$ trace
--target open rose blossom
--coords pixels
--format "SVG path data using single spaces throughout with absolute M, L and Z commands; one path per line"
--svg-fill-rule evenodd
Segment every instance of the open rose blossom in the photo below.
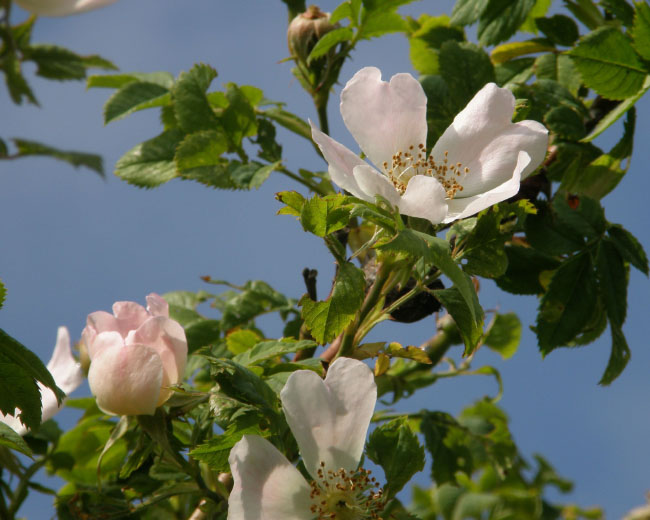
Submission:
M 72 355 L 69 332 L 66 327 L 62 326 L 58 328 L 56 344 L 51 358 L 46 367 L 51 374 L 57 386 L 66 394 L 73 392 L 81 383 L 83 379 L 83 373 L 80 365 Z M 41 393 L 42 413 L 40 421 L 44 422 L 51 418 L 62 408 L 63 404 L 59 405 L 55 395 L 52 390 L 39 383 L 38 384 Z M 0 414 L 0 421 L 12 428 L 20 435 L 24 435 L 29 431 L 17 417 L 19 410 L 13 415 L 6 415 Z
M 427 219 L 435 224 L 446 223 L 472 215 L 517 193 L 522 180 L 540 165 L 546 154 L 548 132 L 542 124 L 531 120 L 511 123 L 516 101 L 511 92 L 492 83 L 485 85 L 456 117 L 427 155 L 426 148 L 427 127 L 426 116 L 427 98 L 419 82 L 409 74 L 397 74 L 388 82 L 382 81 L 380 69 L 368 67 L 357 72 L 342 91 L 340 109 L 344 122 L 364 153 L 376 167 L 371 166 L 353 152 L 312 126 L 312 136 L 328 162 L 330 178 L 339 186 L 358 198 L 372 202 L 378 194 L 400 209 L 401 214 Z
M 40 16 L 63 16 L 80 13 L 102 7 L 113 3 L 118 0 L 15 0 L 17 4 L 26 10 Z
M 147 309 L 134 302 L 116 302 L 113 306 L 113 315 L 103 311 L 94 312 L 88 316 L 86 326 L 82 333 L 82 340 L 86 345 L 91 362 L 88 377 L 90 389 L 96 397 L 99 408 L 107 413 L 119 415 L 153 415 L 156 408 L 168 400 L 173 391 L 169 388 L 182 380 L 187 358 L 187 343 L 184 330 L 179 323 L 169 318 L 168 303 L 158 294 L 150 294 L 147 298 Z
M 298 469 L 287 460 L 270 442 L 259 436 L 245 435 L 232 449 L 229 457 L 234 483 L 229 499 L 228 520 L 308 520 L 326 518 L 354 519 L 375 518 L 383 507 L 382 495 L 366 470 L 359 467 L 369 424 L 376 403 L 377 391 L 372 371 L 363 363 L 349 358 L 339 358 L 330 366 L 325 381 L 310 370 L 299 370 L 290 375 L 281 393 L 281 401 L 286 418 L 297 442 L 304 465 L 312 480 L 308 483 Z

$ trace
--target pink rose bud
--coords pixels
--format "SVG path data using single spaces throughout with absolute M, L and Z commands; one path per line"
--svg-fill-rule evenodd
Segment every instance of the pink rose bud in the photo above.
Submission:
M 96 397 L 98 406 L 106 413 L 120 415 L 153 415 L 157 407 L 165 403 L 174 392 L 169 388 L 182 380 L 187 358 L 187 341 L 183 327 L 177 322 L 169 318 L 168 303 L 160 296 L 153 293 L 147 296 L 147 309 L 134 302 L 116 302 L 113 306 L 113 315 L 103 311 L 94 312 L 87 317 L 87 324 L 82 333 L 82 341 L 85 345 L 91 361 L 88 378 L 91 391 Z

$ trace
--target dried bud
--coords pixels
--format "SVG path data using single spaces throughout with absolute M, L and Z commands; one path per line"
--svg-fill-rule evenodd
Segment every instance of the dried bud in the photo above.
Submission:
M 328 32 L 338 27 L 330 23 L 330 14 L 322 12 L 317 6 L 313 5 L 304 12 L 295 17 L 290 23 L 287 34 L 288 38 L 288 46 L 292 56 L 297 59 L 305 62 L 311 51 L 318 41 Z

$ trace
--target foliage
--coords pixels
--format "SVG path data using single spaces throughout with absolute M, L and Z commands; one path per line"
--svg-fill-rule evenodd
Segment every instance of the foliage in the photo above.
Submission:
M 600 510 L 550 502 L 549 487 L 566 494 L 573 487 L 539 454 L 532 463 L 517 448 L 505 413 L 497 403 L 503 391 L 499 369 L 482 363 L 486 346 L 506 360 L 517 352 L 523 326 L 515 313 L 484 310 L 479 299 L 480 279 L 491 279 L 504 291 L 538 298 L 534 330 L 541 356 L 551 356 L 556 349 L 591 344 L 609 328 L 613 346 L 599 383 L 608 386 L 623 372 L 632 354 L 623 332 L 631 267 L 649 275 L 648 257 L 639 241 L 620 224 L 607 221 L 602 199 L 615 188 L 628 171 L 633 149 L 637 102 L 650 88 L 650 8 L 646 2 L 566 0 L 562 13 L 549 14 L 550 0 L 458 0 L 450 16 L 403 17 L 398 8 L 411 0 L 344 0 L 331 14 L 329 31 L 309 45 L 308 56 L 292 55 L 295 75 L 315 103 L 321 129 L 326 132 L 329 95 L 357 43 L 400 32 L 408 39 L 410 59 L 427 97 L 428 150 L 485 83 L 495 82 L 516 96 L 515 119 L 543 122 L 550 133 L 548 154 L 540 168 L 521 183 L 519 194 L 470 217 L 440 225 L 402 214 L 380 195 L 372 202 L 337 192 L 327 173 L 288 169 L 280 128 L 311 142 L 310 124 L 255 86 L 229 83 L 215 89 L 216 69 L 202 62 L 175 76 L 166 72 L 120 72 L 86 77 L 88 68 L 117 68 L 97 55 L 82 56 L 61 47 L 30 42 L 35 17 L 11 27 L 9 1 L 2 4 L 0 64 L 13 103 L 38 103 L 22 72 L 23 62 L 35 62 L 37 75 L 51 80 L 85 80 L 88 88 L 111 89 L 103 113 L 105 125 L 153 108 L 160 114 L 161 132 L 127 150 L 114 167 L 117 177 L 139 188 L 155 188 L 174 179 L 191 180 L 218 190 L 257 190 L 275 172 L 300 184 L 309 194 L 288 190 L 277 193 L 280 215 L 293 217 L 304 231 L 322 240 L 336 267 L 328 295 L 316 295 L 315 272 L 305 271 L 306 294 L 287 296 L 260 279 L 239 285 L 205 276 L 206 290 L 167 292 L 170 316 L 184 327 L 190 355 L 183 384 L 173 387 L 174 397 L 153 416 L 113 418 L 100 411 L 91 397 L 67 403 L 84 414 L 73 429 L 61 433 L 52 421 L 40 424 L 40 382 L 63 397 L 40 360 L 14 339 L 0 330 L 0 412 L 12 415 L 17 407 L 31 432 L 23 438 L 0 422 L 0 465 L 19 482 L 16 487 L 2 474 L 0 517 L 13 518 L 31 486 L 33 473 L 43 466 L 67 482 L 56 494 L 60 518 L 196 518 L 226 518 L 230 479 L 229 453 L 246 434 L 264 437 L 295 464 L 301 457 L 284 415 L 280 395 L 291 373 L 306 369 L 323 376 L 337 355 L 365 360 L 373 367 L 379 396 L 396 402 L 445 378 L 476 375 L 493 377 L 499 387 L 496 397 L 479 399 L 455 417 L 438 409 L 407 413 L 376 411 L 364 453 L 384 471 L 384 518 L 460 520 L 464 518 L 519 519 L 602 518 Z M 418 346 L 387 340 L 364 342 L 377 325 L 388 320 L 412 323 L 436 313 L 436 334 Z M 0 140 L 0 160 L 42 154 L 103 173 L 101 157 L 57 149 L 26 139 L 14 139 L 15 153 Z M 428 462 L 431 487 L 412 487 L 414 503 L 407 507 L 397 495 Z M 608 152 L 594 144 L 596 137 L 619 130 L 618 143 Z M 279 338 L 263 332 L 272 314 L 283 327 Z M 303 1 L 284 0 L 291 20 L 306 7 Z M 468 41 L 466 27 L 476 24 L 478 43 Z M 455 345 L 462 345 L 462 360 L 447 356 Z M 12 451 L 32 457 L 28 465 Z M 0 307 L 7 291 L 0 281 Z

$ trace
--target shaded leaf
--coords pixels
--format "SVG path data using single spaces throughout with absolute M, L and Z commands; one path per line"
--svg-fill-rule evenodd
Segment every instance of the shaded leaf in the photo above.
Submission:
M 51 157 L 68 163 L 75 167 L 84 166 L 96 172 L 102 176 L 104 175 L 101 156 L 77 151 L 69 151 L 57 149 L 47 145 L 33 141 L 22 139 L 12 139 L 18 150 L 18 156 L 42 156 Z
M 177 147 L 181 141 L 183 134 L 177 130 L 170 130 L 138 145 L 125 154 L 116 164 L 115 175 L 135 186 L 146 188 L 153 188 L 171 180 L 177 176 L 177 171 L 174 159 Z

